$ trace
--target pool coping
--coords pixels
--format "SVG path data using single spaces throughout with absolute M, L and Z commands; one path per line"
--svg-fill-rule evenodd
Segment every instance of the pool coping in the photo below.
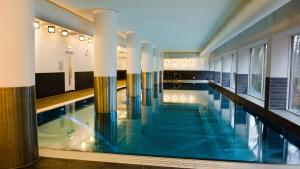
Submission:
M 222 169 L 226 168 L 237 169 L 243 168 L 243 169 L 247 168 L 252 169 L 254 168 L 259 169 L 259 168 L 266 169 L 294 169 L 299 168 L 299 165 L 279 164 L 265 164 L 255 163 L 237 162 L 221 161 L 194 159 L 174 158 L 160 157 L 144 156 L 132 155 L 114 154 L 106 153 L 84 152 L 76 151 L 56 150 L 40 148 L 39 151 L 41 157 L 61 159 L 82 161 L 99 162 L 104 162 L 124 164 L 141 165 L 163 167 L 172 167 L 188 169 L 201 168 L 218 168 Z
M 90 95 L 85 96 L 70 100 L 56 104 L 42 108 L 36 110 L 36 113 L 39 114 L 43 112 L 57 108 L 63 106 L 79 101 L 84 100 L 89 98 L 94 97 L 94 94 L 90 94 Z M 117 91 L 127 88 L 127 85 L 122 85 L 124 86 L 119 86 L 117 89 Z
M 297 124 L 288 119 L 281 116 L 273 110 L 269 110 L 265 108 L 260 105 L 249 100 L 242 96 L 235 93 L 231 91 L 226 88 L 214 83 L 210 82 L 208 84 L 222 94 L 241 106 L 245 109 L 254 113 L 256 113 L 255 115 L 265 118 L 273 124 L 275 124 L 278 126 L 272 126 L 277 128 L 280 130 L 284 130 L 290 132 L 288 133 L 282 131 L 283 134 L 287 134 L 287 137 L 294 138 L 296 137 L 299 141 L 300 139 L 300 125 Z M 292 135 L 288 134 L 291 133 Z

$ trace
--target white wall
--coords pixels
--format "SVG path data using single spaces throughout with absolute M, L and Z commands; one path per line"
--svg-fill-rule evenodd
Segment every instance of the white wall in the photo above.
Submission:
M 280 34 L 282 35 L 276 35 L 272 37 L 271 65 L 271 77 L 288 77 L 289 65 L 289 54 L 291 38 L 290 36 L 284 35 Z
M 64 60 L 65 52 L 69 51 L 73 52 L 74 62 L 74 72 L 80 72 L 93 71 L 93 43 L 88 43 L 88 40 L 83 41 L 79 41 L 79 35 L 70 35 L 66 37 L 61 36 L 60 31 L 56 29 L 56 33 L 48 33 L 47 25 L 41 25 L 40 28 L 35 30 L 35 73 L 45 73 L 64 72 Z M 126 57 L 119 53 L 118 56 L 118 70 L 126 70 Z
M 239 51 L 239 57 L 236 59 L 238 60 L 237 65 L 237 74 L 248 74 L 249 72 L 249 61 L 250 49 L 245 47 L 244 48 L 240 48 Z
M 165 58 L 164 61 L 164 70 L 182 70 L 199 71 L 205 71 L 209 70 L 209 63 L 207 58 L 196 58 L 190 57 L 192 58 Z
M 84 71 L 93 71 L 93 44 L 86 41 L 79 41 L 78 35 L 73 35 L 75 36 L 70 35 L 66 37 L 61 36 L 59 31 L 57 29 L 56 33 L 48 33 L 47 26 L 41 26 L 40 29 L 35 29 L 35 72 L 38 73 L 63 72 L 63 67 L 65 52 L 69 51 L 73 52 L 74 62 L 74 66 L 75 72 Z
M 224 55 L 223 59 L 222 72 L 226 73 L 230 73 L 231 72 L 231 68 L 232 56 L 231 54 L 228 54 Z
M 221 72 L 222 66 L 222 59 L 220 58 L 218 58 L 214 61 L 215 65 L 215 70 L 213 71 L 220 72 Z

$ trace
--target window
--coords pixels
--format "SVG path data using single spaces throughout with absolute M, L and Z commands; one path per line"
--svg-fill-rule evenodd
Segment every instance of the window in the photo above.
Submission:
M 249 87 L 248 94 L 249 94 L 260 99 L 263 99 L 264 88 L 264 84 L 265 60 L 266 49 L 266 45 L 265 44 L 250 49 L 250 62 L 249 81 Z
M 236 72 L 237 62 L 237 58 L 236 54 L 231 54 L 231 66 L 230 81 L 230 86 L 231 88 L 235 88 L 236 86 Z
M 293 37 L 292 54 L 291 65 L 290 92 L 290 104 L 289 109 L 294 112 L 300 114 L 300 36 L 295 36 Z

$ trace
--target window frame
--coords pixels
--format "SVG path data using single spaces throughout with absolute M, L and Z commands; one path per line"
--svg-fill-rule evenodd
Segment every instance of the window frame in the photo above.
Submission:
M 264 44 L 258 44 L 249 48 L 249 62 L 248 79 L 248 85 L 247 94 L 250 96 L 260 100 L 265 100 L 265 84 L 266 72 L 266 68 L 267 50 L 268 48 L 267 43 L 262 43 Z M 250 87 L 252 78 L 251 78 L 252 60 L 252 55 L 253 49 L 258 47 L 262 47 L 263 45 L 264 54 L 263 52 L 262 66 L 263 64 L 262 73 L 262 78 L 261 89 L 262 89 L 261 93 L 261 97 L 258 97 L 250 93 Z
M 289 59 L 290 57 L 289 64 L 289 75 L 288 84 L 289 82 L 288 87 L 289 87 L 288 92 L 288 99 L 287 110 L 295 114 L 300 115 L 300 111 L 298 112 L 293 110 L 292 108 L 292 104 L 293 100 L 292 101 L 293 94 L 292 94 L 294 90 L 293 89 L 293 81 L 294 83 L 293 79 L 294 73 L 293 74 L 294 63 L 293 65 L 295 55 L 294 54 L 294 41 L 296 36 L 298 36 L 300 41 L 300 34 L 296 34 L 292 36 L 291 35 L 290 48 L 290 55 Z
M 233 78 L 234 84 L 234 88 L 232 85 L 232 78 L 231 76 L 234 76 L 234 74 L 237 74 L 237 55 L 235 52 L 230 54 L 231 58 L 231 63 L 230 77 L 230 88 L 235 89 L 236 87 L 236 77 L 233 77 L 234 79 Z M 233 73 L 233 69 L 235 66 L 235 72 Z M 235 65 L 232 64 L 235 62 Z

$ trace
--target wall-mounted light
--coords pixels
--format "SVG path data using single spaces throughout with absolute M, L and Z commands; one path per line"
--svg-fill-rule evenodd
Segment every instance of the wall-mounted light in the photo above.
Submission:
M 34 27 L 35 29 L 39 29 L 40 28 L 40 24 L 39 21 L 34 21 Z
M 81 41 L 85 41 L 85 37 L 81 35 L 79 37 L 80 42 Z
M 93 39 L 91 38 L 89 38 L 88 41 L 88 43 L 93 43 Z
M 55 33 L 55 26 L 48 26 L 48 32 L 51 33 Z
M 61 36 L 67 37 L 68 35 L 68 31 L 66 30 L 62 30 L 61 32 Z

